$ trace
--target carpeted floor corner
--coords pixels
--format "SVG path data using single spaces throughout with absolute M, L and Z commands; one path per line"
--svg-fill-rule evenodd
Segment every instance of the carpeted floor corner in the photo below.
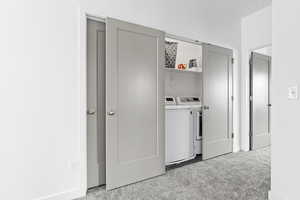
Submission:
M 266 200 L 268 191 L 270 190 L 270 147 L 256 151 L 244 152 L 229 154 L 205 161 L 201 161 L 170 170 L 164 175 L 151 179 L 110 191 L 106 191 L 102 188 L 95 189 L 89 192 L 86 198 L 88 200 Z

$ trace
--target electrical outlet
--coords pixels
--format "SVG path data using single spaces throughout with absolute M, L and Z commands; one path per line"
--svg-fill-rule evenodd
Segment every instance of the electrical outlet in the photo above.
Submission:
M 296 85 L 292 86 L 291 85 L 288 89 L 288 99 L 293 100 L 297 100 L 298 98 L 298 86 Z

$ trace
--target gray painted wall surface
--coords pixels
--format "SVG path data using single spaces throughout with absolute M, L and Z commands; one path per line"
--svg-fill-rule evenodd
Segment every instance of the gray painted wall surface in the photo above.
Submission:
M 184 72 L 172 70 L 165 70 L 165 92 L 166 96 L 197 96 L 202 97 L 202 73 L 188 72 Z

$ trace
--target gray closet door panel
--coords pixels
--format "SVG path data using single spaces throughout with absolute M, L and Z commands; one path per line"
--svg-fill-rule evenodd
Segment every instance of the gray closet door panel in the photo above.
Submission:
M 87 27 L 87 109 L 89 113 L 87 116 L 87 184 L 88 188 L 94 187 L 100 185 L 105 184 L 105 24 L 103 23 L 91 20 L 88 20 Z
M 251 107 L 250 112 L 251 110 L 251 134 L 252 132 L 251 139 L 251 149 L 255 149 L 265 147 L 270 145 L 270 110 L 269 103 L 270 105 L 269 94 L 269 79 L 271 59 L 269 56 L 263 55 L 256 53 L 252 53 L 251 59 L 251 82 L 250 95 L 252 96 Z
M 157 38 L 151 35 L 140 34 L 125 30 L 120 30 L 118 34 L 119 46 L 119 54 L 118 61 L 123 64 L 118 69 L 118 74 L 123 77 L 118 78 L 118 96 L 122 97 L 118 103 L 118 117 L 123 120 L 119 120 L 118 127 L 121 130 L 136 130 L 131 132 L 131 134 L 119 134 L 119 151 L 118 153 L 120 162 L 130 162 L 148 157 L 155 157 L 158 153 L 157 134 L 151 134 L 157 132 L 157 123 L 153 120 L 157 120 L 157 68 L 152 67 L 157 65 Z M 151 109 L 151 112 L 144 112 L 149 110 L 147 109 Z M 140 133 L 144 131 L 144 135 Z
M 107 109 L 107 113 L 114 112 L 114 114 L 107 117 L 106 146 L 106 171 L 107 189 L 111 189 L 132 183 L 159 175 L 165 172 L 165 162 L 164 107 L 164 83 L 163 79 L 164 67 L 164 33 L 158 30 L 153 29 L 109 18 L 107 20 Z
M 233 89 L 232 82 L 232 58 L 233 54 L 232 50 L 216 46 L 204 44 L 203 47 L 203 103 L 204 107 L 203 112 L 203 159 L 211 158 L 220 155 L 232 152 L 232 100 L 231 98 Z M 208 107 L 208 109 L 204 108 Z
M 260 135 L 255 135 L 253 138 L 251 151 L 252 150 L 263 148 L 269 146 L 270 146 L 271 142 L 270 134 L 258 134 Z
M 225 140 L 218 140 L 214 142 L 209 142 L 209 143 L 205 145 L 205 152 L 203 152 L 204 156 L 203 154 L 204 158 L 202 159 L 207 159 L 211 158 L 228 153 L 232 152 L 232 142 L 228 141 L 228 139 L 223 139 Z

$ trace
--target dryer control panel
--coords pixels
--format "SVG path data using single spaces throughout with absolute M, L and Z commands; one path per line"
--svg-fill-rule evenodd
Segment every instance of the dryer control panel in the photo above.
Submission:
M 201 105 L 201 102 L 199 97 L 177 97 L 176 100 L 177 100 L 177 104 L 182 105 Z

